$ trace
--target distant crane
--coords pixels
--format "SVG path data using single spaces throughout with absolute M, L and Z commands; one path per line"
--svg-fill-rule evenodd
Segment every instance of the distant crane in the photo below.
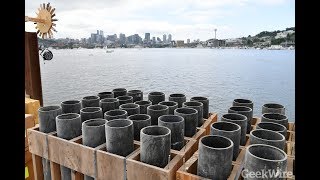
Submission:
M 215 40 L 216 38 L 216 33 L 217 29 L 214 29 L 215 33 Z

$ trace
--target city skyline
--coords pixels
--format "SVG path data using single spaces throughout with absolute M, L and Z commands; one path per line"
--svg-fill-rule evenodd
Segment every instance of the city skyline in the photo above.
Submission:
M 128 1 L 124 0 L 116 1 L 110 1 L 94 0 L 92 1 L 83 1 L 69 2 L 67 7 L 63 1 L 51 1 L 50 3 L 55 7 L 58 21 L 56 28 L 58 32 L 54 34 L 54 38 L 66 38 L 66 37 L 78 39 L 86 37 L 97 29 L 101 29 L 105 35 L 110 34 L 118 34 L 122 33 L 128 35 L 137 34 L 144 39 L 145 32 L 150 32 L 151 36 L 163 38 L 163 34 L 172 34 L 175 40 L 180 40 L 195 39 L 206 40 L 214 37 L 214 29 L 217 29 L 217 39 L 236 38 L 256 34 L 262 31 L 272 31 L 295 26 L 295 22 L 294 10 L 295 6 L 293 0 L 261 0 L 257 1 L 249 0 L 227 0 L 223 1 L 205 0 L 200 2 L 192 1 L 171 1 L 165 0 L 161 1 L 145 0 Z M 42 1 L 34 0 L 27 0 L 25 5 L 25 15 L 33 17 L 37 9 Z M 35 32 L 34 23 L 26 23 L 25 30 Z

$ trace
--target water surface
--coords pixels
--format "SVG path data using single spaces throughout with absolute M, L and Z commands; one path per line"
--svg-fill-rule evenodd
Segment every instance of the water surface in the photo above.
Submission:
M 205 96 L 209 98 L 210 104 L 210 111 L 219 113 L 219 117 L 226 112 L 235 98 L 246 98 L 254 101 L 254 116 L 261 116 L 261 107 L 264 103 L 275 102 L 284 105 L 290 121 L 294 121 L 295 111 L 295 50 L 259 50 L 237 49 L 184 49 L 166 48 L 156 49 L 146 48 L 144 49 L 115 49 L 113 53 L 107 53 L 102 49 L 82 49 L 52 50 L 54 55 L 53 60 L 44 64 L 40 56 L 41 71 L 44 105 L 55 105 L 65 100 L 76 99 L 80 100 L 83 96 L 94 95 L 102 91 L 109 91 L 115 88 L 123 87 L 128 90 L 139 89 L 144 92 L 144 99 L 147 99 L 147 94 L 152 91 L 163 91 L 166 95 L 166 100 L 170 93 L 185 93 L 188 101 L 192 96 Z

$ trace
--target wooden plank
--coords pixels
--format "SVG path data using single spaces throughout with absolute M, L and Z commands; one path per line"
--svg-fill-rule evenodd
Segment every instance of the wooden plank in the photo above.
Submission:
M 193 139 L 196 140 L 196 144 L 200 143 L 199 142 L 199 139 L 207 134 L 205 134 L 206 132 L 206 130 L 202 128 L 197 128 L 197 131 L 195 135 L 191 137 Z M 186 137 L 189 138 L 190 138 L 190 137 Z
M 292 172 L 292 175 L 288 175 L 287 179 L 290 180 L 295 179 L 295 175 L 294 164 L 295 159 L 290 157 L 288 157 L 287 162 L 287 170 L 288 172 Z
M 205 178 L 197 175 L 197 170 L 198 154 L 199 156 L 198 151 L 197 152 L 193 154 L 193 156 L 178 169 L 176 175 L 176 179 L 179 180 L 209 180 L 209 178 Z M 241 165 L 236 163 L 234 160 L 232 163 L 232 169 L 228 178 L 228 180 L 231 180 L 238 179 L 239 175 L 240 175 Z
M 29 151 L 25 151 L 25 164 L 26 164 L 30 161 L 32 161 L 32 155 Z
M 50 161 L 51 178 L 53 180 L 61 180 L 61 178 L 60 165 L 52 161 Z
M 241 147 L 243 148 L 239 148 L 239 152 L 240 151 L 237 158 L 234 162 L 234 164 L 242 165 L 241 164 L 243 163 L 245 155 L 246 149 L 247 148 Z
M 44 178 L 43 174 L 42 159 L 41 157 L 34 154 L 32 154 L 32 158 L 34 173 L 35 180 L 43 180 Z
M 240 144 L 240 148 L 242 148 L 246 147 L 250 145 L 250 140 L 249 139 L 250 135 L 248 134 L 246 134 L 246 142 L 245 146 L 241 146 Z
M 31 98 L 36 99 L 40 101 L 40 105 L 43 106 L 42 88 L 41 83 L 41 77 L 39 59 L 39 51 L 38 47 L 37 34 L 34 32 L 25 32 L 25 88 L 26 94 L 30 95 Z
M 34 116 L 30 114 L 25 114 L 25 130 L 28 130 L 26 129 L 31 128 L 35 126 Z M 28 146 L 28 143 L 27 132 L 25 135 L 25 148 L 29 147 Z
M 35 124 L 38 124 L 39 119 L 38 118 L 38 109 L 40 108 L 40 104 L 39 100 L 32 99 L 28 98 L 25 98 L 25 114 L 32 114 L 34 117 Z
M 140 150 L 135 152 L 128 158 L 127 159 L 126 163 L 127 171 L 127 179 L 130 180 L 150 180 L 148 179 L 157 180 L 172 180 L 176 179 L 176 172 L 181 165 L 183 164 L 182 157 L 182 156 L 178 154 L 171 150 L 171 159 L 169 163 L 168 163 L 166 167 L 162 168 L 147 164 L 140 161 Z
M 261 122 L 261 118 L 257 117 L 253 117 L 251 123 L 251 125 L 257 126 L 256 125 Z
M 289 122 L 288 125 L 288 130 L 291 131 L 295 131 L 295 122 Z
M 28 173 L 29 175 L 27 179 L 30 180 L 34 180 L 35 179 L 34 172 L 33 163 L 31 159 L 30 161 L 26 163 L 26 165 L 28 169 Z
M 218 118 L 217 120 L 218 116 L 217 113 L 209 113 L 209 115 L 208 119 L 204 119 L 204 123 L 199 127 L 205 129 L 205 135 L 209 135 L 210 134 L 211 124 L 215 122 L 217 122 Z
M 295 132 L 293 131 L 289 131 L 288 129 L 287 134 L 287 141 L 290 141 L 295 142 Z
M 95 173 L 94 165 L 95 161 L 95 149 L 75 142 L 70 141 L 57 137 L 53 135 L 48 135 L 49 159 L 50 160 L 54 162 L 74 170 L 83 174 L 85 174 L 93 177 Z
M 295 155 L 295 143 L 293 142 L 287 141 L 286 144 L 285 151 L 289 157 L 294 157 Z
M 195 152 L 198 150 L 198 145 L 196 140 L 194 139 L 185 137 L 185 146 L 180 150 L 176 152 L 179 153 L 184 159 L 185 157 L 185 161 L 187 161 L 194 153 Z
M 30 153 L 34 154 L 38 156 L 44 157 L 44 158 L 48 159 L 48 148 L 46 138 L 47 134 L 39 131 L 39 127 L 37 126 L 34 127 L 27 130 L 28 141 L 29 149 Z
M 71 171 L 71 180 L 83 180 L 84 179 L 84 175 L 76 171 L 72 170 Z
M 35 126 L 35 122 L 34 117 L 32 114 L 25 114 L 25 130 L 29 128 L 31 128 Z
M 112 180 L 117 179 L 121 180 L 126 179 L 126 173 L 125 175 L 126 169 L 126 158 L 130 157 L 133 154 L 138 151 L 140 146 L 138 141 L 134 141 L 135 149 L 132 153 L 125 157 L 110 153 L 106 151 L 106 144 L 100 145 L 97 149 L 97 179 L 100 180 Z

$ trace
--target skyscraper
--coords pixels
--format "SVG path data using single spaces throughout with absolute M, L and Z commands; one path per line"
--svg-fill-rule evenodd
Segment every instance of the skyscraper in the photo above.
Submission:
M 171 42 L 172 40 L 172 35 L 170 33 L 168 36 L 168 42 Z
M 190 39 L 187 39 L 187 43 L 189 44 L 190 43 Z
M 152 39 L 154 45 L 156 42 L 156 38 L 154 37 Z
M 97 35 L 99 35 L 99 30 L 97 30 Z
M 97 35 L 98 34 L 91 33 L 91 42 L 89 43 L 96 43 Z
M 164 34 L 163 37 L 163 43 L 167 43 L 166 34 Z
M 126 44 L 126 38 L 125 34 L 120 33 L 119 38 L 120 45 L 121 44 Z
M 150 41 L 150 33 L 145 33 L 145 41 L 148 42 Z
M 100 30 L 100 33 L 99 36 L 100 34 L 103 38 L 104 35 L 102 30 Z

